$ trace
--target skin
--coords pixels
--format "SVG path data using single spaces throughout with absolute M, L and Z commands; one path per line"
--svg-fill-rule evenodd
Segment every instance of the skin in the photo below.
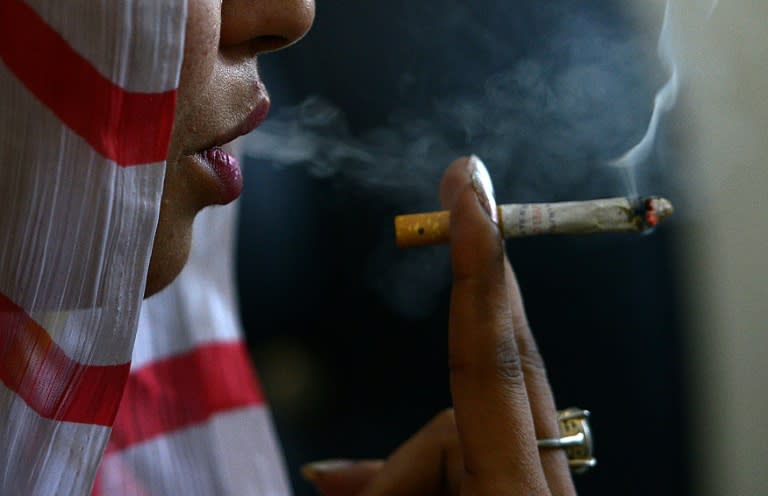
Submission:
M 309 466 L 303 474 L 326 496 L 487 495 L 574 495 L 575 491 L 563 450 L 538 450 L 536 438 L 559 437 L 553 395 L 525 315 L 519 290 L 497 227 L 484 208 L 488 201 L 472 182 L 473 163 L 465 157 L 454 162 L 443 177 L 440 194 L 444 208 L 451 210 L 451 249 L 453 280 L 449 326 L 449 365 L 453 408 L 440 414 L 385 460 L 336 465 L 333 470 Z M 148 277 L 148 295 L 157 291 L 173 280 L 186 262 L 190 244 L 192 222 L 197 211 L 218 201 L 216 179 L 193 158 L 195 153 L 209 147 L 213 138 L 239 126 L 265 92 L 258 76 L 256 55 L 288 46 L 306 34 L 314 17 L 314 0 L 190 0 L 184 60 L 159 222 Z

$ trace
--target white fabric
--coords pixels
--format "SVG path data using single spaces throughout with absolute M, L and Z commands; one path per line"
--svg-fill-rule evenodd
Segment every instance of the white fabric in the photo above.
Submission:
M 110 434 L 109 428 L 101 426 L 57 421 L 42 418 L 22 401 L 16 401 L 14 393 L 10 391 L 0 381 L 0 405 L 3 409 L 3 414 L 17 429 L 5 429 L 0 450 L 0 495 L 85 495 L 95 474 L 105 444 Z
M 89 495 L 113 425 L 130 366 L 165 175 L 164 155 L 173 114 L 173 93 L 179 84 L 188 0 L 1 0 L 0 5 L 0 337 L 0 495 Z M 250 377 L 228 385 L 242 388 L 242 406 L 216 391 L 209 391 L 217 401 L 194 423 L 110 449 L 96 489 L 108 495 L 135 494 L 126 474 L 140 474 L 147 494 L 194 494 L 190 481 L 197 480 L 208 494 L 250 494 L 283 495 L 289 491 L 267 410 Z M 179 281 L 145 306 L 133 370 L 151 370 L 167 358 L 203 350 L 211 343 L 239 343 L 240 335 L 232 273 L 232 247 L 235 207 L 206 212 L 196 238 L 191 265 Z M 122 425 L 130 430 L 134 418 L 172 418 L 180 412 L 126 411 Z M 159 383 L 160 399 L 173 398 L 173 384 Z M 211 365 L 202 360 L 198 372 Z M 157 402 L 173 409 L 174 402 Z
M 187 351 L 198 345 L 218 341 L 240 340 L 240 325 L 233 277 L 235 232 L 237 221 L 237 208 L 235 204 L 223 207 L 211 207 L 199 213 L 195 220 L 192 249 L 187 264 L 182 272 L 170 286 L 147 300 L 142 308 L 139 330 L 133 354 L 132 368 L 140 368 L 148 362 Z
M 285 496 L 291 493 L 282 458 L 267 407 L 261 404 L 217 412 L 209 420 L 175 431 L 167 432 L 119 452 L 108 454 L 101 469 L 99 494 L 114 496 L 165 495 L 225 495 Z M 145 301 L 141 315 L 132 365 L 132 373 L 140 372 L 159 362 L 216 344 L 240 342 L 241 335 L 236 302 L 233 269 L 237 204 L 210 208 L 198 214 L 194 227 L 193 245 L 187 265 L 177 279 L 166 289 Z M 139 419 L 142 413 L 155 416 L 158 412 L 132 412 Z M 228 363 L 217 363 L 217 367 L 227 368 Z
M 78 393 L 99 370 L 85 376 L 83 367 L 92 364 L 120 365 L 130 359 L 158 213 L 164 173 L 164 163 L 127 168 L 118 166 L 75 132 L 57 113 L 57 105 L 67 105 L 66 87 L 55 89 L 60 82 L 70 83 L 77 74 L 48 73 L 42 81 L 36 76 L 49 70 L 44 52 L 32 50 L 16 60 L 20 47 L 8 48 L 16 39 L 6 38 L 0 61 L 0 289 L 5 309 L 0 315 L 0 369 L 4 384 L 0 400 L 0 494 L 88 494 L 109 433 L 109 411 L 92 420 L 88 411 L 99 412 L 105 397 Z M 83 18 L 83 8 L 69 2 L 34 2 L 42 10 L 67 7 L 67 17 L 30 15 L 28 3 L 11 0 L 0 3 L 2 21 L 26 23 L 14 34 L 49 33 L 57 27 L 47 22 L 57 18 L 59 28 L 78 38 L 80 47 L 90 47 L 89 62 L 102 69 L 106 82 L 94 77 L 82 83 L 127 89 L 138 76 L 127 71 L 123 61 L 144 61 L 147 65 L 139 75 L 149 89 L 176 88 L 182 60 L 186 10 L 186 0 L 155 2 L 123 0 L 88 2 L 91 15 Z M 83 108 L 81 117 L 108 115 L 119 117 L 131 109 L 99 106 L 112 102 L 95 100 L 92 108 Z M 86 23 L 111 18 L 131 19 L 133 29 L 106 32 Z M 53 44 L 50 51 L 70 55 L 65 43 Z M 135 36 L 146 38 L 146 43 L 134 43 Z M 158 18 L 158 6 L 165 14 Z
M 181 53 L 184 41 L 179 30 L 184 28 L 186 2 L 177 0 L 134 0 L 130 1 L 90 0 L 26 0 L 27 4 L 64 38 L 76 51 L 90 62 L 105 77 L 119 83 L 122 88 L 132 92 L 161 92 L 177 88 L 179 61 L 178 56 L 163 58 L 168 52 Z M 109 54 L 122 54 L 111 58 Z
M 284 496 L 291 492 L 279 457 L 274 456 L 278 448 L 275 442 L 268 411 L 264 407 L 256 406 L 218 415 L 206 423 L 142 443 L 123 452 L 107 455 L 102 465 L 102 494 L 131 496 L 162 495 L 207 496 L 214 495 Z M 143 481 L 152 481 L 150 487 Z M 254 445 L 261 448 L 254 451 Z

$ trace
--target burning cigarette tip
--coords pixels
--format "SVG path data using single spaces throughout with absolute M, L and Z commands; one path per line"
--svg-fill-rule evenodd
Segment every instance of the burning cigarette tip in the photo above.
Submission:
M 654 228 L 673 213 L 674 209 L 670 201 L 661 197 L 650 197 L 635 199 L 621 197 L 578 202 L 523 204 L 507 204 L 497 206 L 500 231 L 505 238 L 533 236 L 547 234 L 585 234 L 603 232 L 643 232 Z M 400 215 L 395 218 L 396 245 L 403 248 L 445 243 L 449 242 L 450 224 L 450 213 L 446 211 Z
M 656 228 L 660 222 L 674 213 L 674 208 L 668 199 L 660 197 L 647 197 L 642 202 L 644 207 L 643 216 L 647 228 Z

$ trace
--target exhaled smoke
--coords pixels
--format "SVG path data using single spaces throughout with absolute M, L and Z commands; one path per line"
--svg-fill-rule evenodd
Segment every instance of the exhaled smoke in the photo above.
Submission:
M 475 79 L 468 89 L 466 80 L 459 81 L 457 92 L 423 93 L 424 108 L 414 109 L 409 106 L 394 108 L 386 122 L 370 130 L 349 129 L 343 109 L 322 96 L 311 96 L 299 105 L 278 109 L 265 124 L 245 138 L 245 153 L 255 158 L 266 159 L 278 166 L 303 165 L 317 177 L 335 177 L 374 194 L 384 193 L 410 209 L 435 201 L 440 172 L 458 155 L 476 153 L 486 162 L 493 176 L 502 201 L 548 200 L 622 193 L 617 174 L 601 166 L 620 153 L 643 132 L 649 92 L 658 70 L 649 59 L 646 38 L 622 30 L 576 10 L 558 20 L 552 31 L 524 56 L 512 60 L 509 68 L 493 73 L 471 75 Z M 672 79 L 662 94 L 671 93 L 677 83 Z M 429 74 L 443 80 L 452 75 Z M 479 56 L 499 58 L 488 53 Z
M 382 97 L 406 103 L 394 107 L 385 122 L 362 130 L 350 128 L 342 108 L 322 96 L 311 97 L 298 105 L 278 109 L 268 121 L 245 139 L 245 153 L 281 166 L 302 165 L 313 175 L 333 179 L 402 213 L 437 208 L 437 191 L 442 171 L 458 155 L 478 154 L 490 169 L 500 202 L 573 200 L 625 194 L 619 170 L 604 166 L 642 136 L 653 89 L 665 77 L 653 55 L 657 36 L 633 31 L 628 21 L 609 8 L 586 7 L 580 2 L 561 0 L 526 8 L 535 22 L 523 23 L 514 7 L 503 10 L 517 29 L 530 29 L 530 33 L 515 35 L 524 46 L 512 46 L 499 31 L 509 29 L 501 19 L 487 19 L 477 23 L 478 10 L 451 3 L 457 13 L 440 13 L 462 29 L 461 51 L 435 51 L 419 59 L 419 63 L 445 55 L 451 62 L 435 63 L 436 69 L 401 67 L 403 95 Z M 372 265 L 403 268 L 388 271 L 379 291 L 409 301 L 420 301 L 425 312 L 431 307 L 425 303 L 438 289 L 433 276 L 447 264 L 447 257 L 425 276 L 423 254 L 416 250 L 391 263 L 391 226 L 387 224 L 388 249 L 372 254 Z M 648 167 L 639 187 L 658 194 L 656 170 Z M 423 33 L 424 16 L 417 16 L 418 26 L 404 26 L 403 38 Z M 672 97 L 677 90 L 676 79 L 667 84 Z M 409 50 L 419 51 L 419 40 L 411 40 Z M 662 95 L 661 110 L 671 99 Z M 354 82 L 345 82 L 356 91 Z

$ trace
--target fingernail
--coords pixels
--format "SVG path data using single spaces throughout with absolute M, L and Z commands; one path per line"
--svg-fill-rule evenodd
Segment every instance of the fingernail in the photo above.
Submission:
M 498 224 L 498 213 L 494 193 L 493 184 L 487 169 L 481 159 L 475 155 L 471 155 L 469 162 L 471 179 L 473 187 L 480 203 L 494 223 Z
M 343 459 L 332 459 L 313 462 L 306 464 L 301 467 L 301 473 L 304 478 L 310 481 L 314 481 L 318 475 L 345 469 L 355 465 L 356 461 Z

